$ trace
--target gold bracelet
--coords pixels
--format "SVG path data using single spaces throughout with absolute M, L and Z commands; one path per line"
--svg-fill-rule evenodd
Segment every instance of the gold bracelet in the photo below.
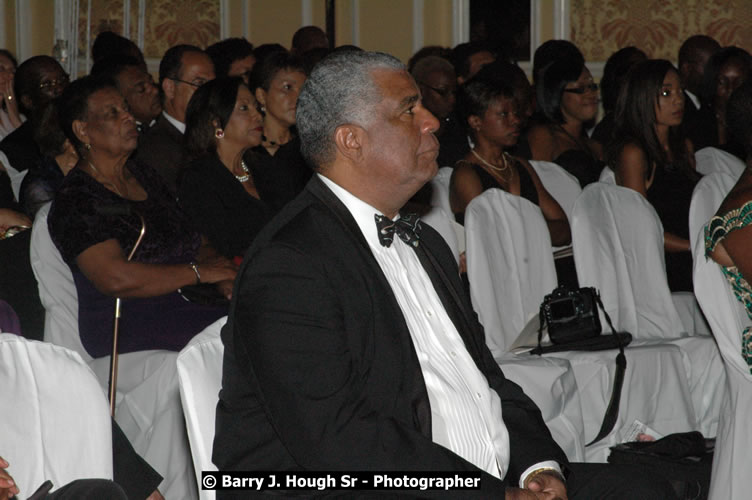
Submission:
M 537 476 L 543 473 L 552 472 L 561 479 L 564 480 L 560 472 L 556 469 L 552 467 L 543 467 L 534 470 L 527 476 L 523 483 L 524 490 L 525 488 L 526 490 L 530 482 Z
M 189 263 L 189 265 L 192 269 L 194 272 L 196 276 L 196 285 L 199 285 L 201 282 L 201 276 L 198 267 L 198 265 L 194 262 L 193 261 Z

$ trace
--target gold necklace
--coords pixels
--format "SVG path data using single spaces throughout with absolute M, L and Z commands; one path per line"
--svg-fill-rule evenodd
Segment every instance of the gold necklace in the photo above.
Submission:
M 494 165 L 486 160 L 477 153 L 474 148 L 471 151 L 475 157 L 479 160 L 486 166 L 497 172 L 501 173 L 509 169 L 509 164 L 507 158 L 508 154 L 505 152 L 502 153 L 503 166 L 499 167 L 499 166 Z
M 105 186 L 109 186 L 122 198 L 128 199 L 128 196 L 124 196 L 117 186 L 113 182 L 104 180 L 104 177 L 90 160 L 88 160 L 88 163 L 91 168 L 97 175 L 97 176 L 102 178 L 101 184 Z M 125 185 L 126 194 L 129 194 L 129 191 L 127 183 Z

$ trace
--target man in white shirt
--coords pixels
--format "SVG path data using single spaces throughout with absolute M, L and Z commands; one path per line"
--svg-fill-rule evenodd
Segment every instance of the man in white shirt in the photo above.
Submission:
M 601 465 L 590 471 L 571 465 L 551 436 L 536 406 L 517 385 L 505 379 L 485 344 L 483 331 L 463 290 L 453 256 L 437 232 L 410 216 L 399 217 L 399 209 L 437 172 L 437 120 L 422 105 L 418 88 L 399 60 L 385 54 L 351 51 L 334 54 L 318 64 L 299 96 L 297 116 L 303 154 L 318 172 L 305 189 L 257 238 L 239 273 L 228 323 L 221 334 L 225 345 L 223 386 L 218 405 L 213 460 L 220 470 L 466 471 L 480 474 L 479 490 L 421 492 L 431 497 L 468 498 L 568 498 L 563 473 L 570 472 L 580 498 L 603 498 L 617 491 L 629 491 L 627 498 L 671 498 L 671 490 L 642 488 L 634 473 L 615 480 Z M 218 498 L 246 497 L 242 492 L 219 491 Z
M 161 90 L 163 110 L 157 121 L 140 140 L 136 158 L 158 171 L 172 188 L 176 188 L 178 173 L 185 160 L 185 152 L 183 135 L 185 131 L 185 117 L 188 104 L 195 90 L 215 77 L 213 63 L 203 50 L 191 45 L 178 45 L 168 49 L 160 63 L 159 76 L 159 85 Z

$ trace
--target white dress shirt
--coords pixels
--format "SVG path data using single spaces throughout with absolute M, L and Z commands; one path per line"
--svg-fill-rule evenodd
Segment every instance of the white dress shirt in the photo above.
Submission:
M 388 248 L 380 245 L 374 215 L 382 213 L 356 197 L 326 177 L 320 176 L 322 180 L 344 204 L 353 216 L 391 287 L 405 318 L 417 355 L 427 390 L 432 416 L 432 438 L 434 442 L 447 448 L 495 477 L 503 478 L 508 468 L 510 457 L 508 432 L 503 420 L 499 395 L 489 387 L 487 379 L 480 371 L 467 350 L 454 324 L 449 317 L 427 273 L 421 264 L 414 250 L 395 235 L 392 245 Z M 557 462 L 544 462 L 528 469 L 521 477 L 521 482 L 533 470 L 543 467 L 559 468 Z
M 181 134 L 185 134 L 186 125 L 170 115 L 165 111 L 163 111 L 162 114 L 171 124 L 181 132 Z
M 684 91 L 686 95 L 687 95 L 694 106 L 697 111 L 701 108 L 701 104 L 698 97 L 696 95 L 689 91 L 685 89 Z

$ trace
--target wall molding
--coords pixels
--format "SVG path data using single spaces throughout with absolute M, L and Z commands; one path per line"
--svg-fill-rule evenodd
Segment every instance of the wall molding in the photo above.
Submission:
M 313 9 L 312 0 L 301 0 L 301 27 L 308 26 L 313 24 Z
M 32 56 L 31 37 L 31 33 L 32 19 L 29 2 L 25 0 L 16 0 L 15 5 L 16 9 L 15 14 L 16 36 L 16 57 L 18 61 L 23 61 Z
M 571 37 L 570 14 L 570 0 L 554 0 L 554 39 L 560 39 L 569 40 Z
M 229 3 L 229 0 L 220 0 L 219 6 L 220 10 L 220 40 L 228 38 L 229 34 L 230 27 L 231 21 L 231 11 Z
M 469 0 L 452 0 L 453 25 L 452 26 L 452 47 L 470 40 L 470 5 Z
M 413 0 L 412 3 L 413 30 L 412 35 L 412 53 L 414 54 L 424 46 L 424 0 Z
M 250 40 L 251 35 L 250 32 L 250 23 L 249 19 L 250 9 L 250 0 L 244 0 L 242 4 L 242 24 L 243 36 L 246 40 Z
M 352 39 L 351 43 L 356 46 L 360 46 L 360 0 L 351 0 L 351 23 Z

